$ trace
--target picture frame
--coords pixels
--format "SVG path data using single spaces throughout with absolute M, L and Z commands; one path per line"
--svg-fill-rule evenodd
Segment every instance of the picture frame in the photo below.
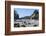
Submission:
M 36 2 L 38 3 L 34 2 L 26 2 L 14 1 L 5 1 L 5 35 L 12 35 L 25 34 L 29 34 L 40 33 L 44 33 L 45 31 L 45 4 L 44 3 L 40 3 Z M 38 9 L 37 8 L 42 12 L 38 13 L 42 15 L 39 15 L 39 25 L 41 28 L 40 29 L 36 27 L 34 28 L 35 27 L 31 28 L 32 27 L 28 28 L 30 27 L 26 28 L 24 27 L 23 29 L 23 27 L 19 29 L 20 28 L 15 28 L 13 31 L 13 26 L 10 25 L 12 25 L 14 20 L 13 15 L 14 14 L 13 11 L 14 7 L 16 11 L 16 8 L 22 9 L 22 6 L 24 9 L 25 7 L 25 11 L 26 11 L 30 12 L 27 10 L 27 8 L 31 10 L 30 8 L 36 9 L 34 8 Z M 24 10 L 23 8 L 22 12 L 23 10 L 24 12 Z M 25 16 L 24 14 L 23 16 Z M 32 6 L 33 6 L 33 7 L 32 8 Z M 11 14 L 11 12 L 12 12 L 12 13 Z M 11 17 L 11 15 L 12 15 L 12 16 Z M 40 19 L 40 17 L 41 17 L 41 18 Z M 11 18 L 12 18 L 12 19 L 11 20 Z M 35 21 L 35 23 L 36 23 L 36 22 Z M 15 26 L 16 26 L 16 25 L 15 24 Z M 32 30 L 31 31 L 31 29 L 32 29 Z M 16 31 L 15 32 L 15 30 L 16 30 Z

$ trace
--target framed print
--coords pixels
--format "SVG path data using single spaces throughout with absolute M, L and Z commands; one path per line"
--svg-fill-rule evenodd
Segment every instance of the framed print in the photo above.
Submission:
M 45 8 L 44 10 L 45 6 L 44 8 L 44 3 L 40 3 L 32 2 L 26 2 L 14 1 L 5 1 L 5 34 L 8 35 L 13 35 L 17 34 L 15 35 L 20 34 L 27 34 L 40 33 L 44 33 L 45 31 Z

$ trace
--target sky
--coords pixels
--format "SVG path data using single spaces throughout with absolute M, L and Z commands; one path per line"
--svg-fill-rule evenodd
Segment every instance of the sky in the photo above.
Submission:
M 39 10 L 38 9 L 34 9 L 22 8 L 15 8 L 15 11 L 19 14 L 19 18 L 26 16 L 31 16 L 35 10 Z

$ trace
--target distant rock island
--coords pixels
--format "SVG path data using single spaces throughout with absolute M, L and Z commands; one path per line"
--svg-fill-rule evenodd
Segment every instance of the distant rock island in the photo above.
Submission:
M 23 17 L 21 18 L 19 18 L 19 14 L 15 13 L 14 14 L 14 19 L 37 19 L 38 21 L 39 17 L 39 11 L 37 10 L 35 10 L 32 15 Z M 15 11 L 14 10 L 14 12 L 15 12 Z

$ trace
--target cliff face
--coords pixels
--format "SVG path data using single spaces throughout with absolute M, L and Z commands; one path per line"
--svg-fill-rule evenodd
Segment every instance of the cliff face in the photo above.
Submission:
M 33 19 L 39 19 L 39 12 L 36 10 L 35 10 L 31 17 Z
M 19 19 L 19 15 L 14 9 L 14 20 Z

